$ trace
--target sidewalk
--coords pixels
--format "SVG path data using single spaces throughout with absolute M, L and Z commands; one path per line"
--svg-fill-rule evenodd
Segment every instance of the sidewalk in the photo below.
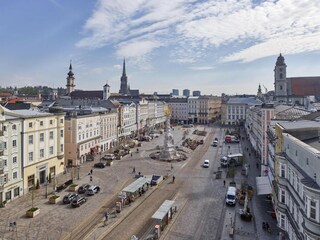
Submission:
M 260 161 L 256 158 L 253 153 L 253 149 L 250 143 L 247 139 L 244 131 L 242 128 L 241 132 L 241 136 L 245 138 L 242 142 L 242 147 L 244 155 L 250 165 L 248 180 L 248 184 L 254 187 L 255 192 L 254 196 L 250 202 L 250 206 L 252 210 L 254 217 L 254 228 L 256 235 L 256 239 L 263 240 L 272 240 L 277 239 L 279 234 L 276 219 L 273 219 L 271 215 L 272 209 L 272 205 L 271 200 L 267 200 L 267 195 L 262 195 L 258 196 L 256 190 L 256 177 L 260 176 L 261 171 L 260 168 Z M 267 232 L 268 231 L 262 229 L 262 222 L 267 222 L 271 228 L 271 233 Z M 259 168 L 256 167 L 258 162 L 259 161 Z M 249 151 L 246 149 L 249 148 Z

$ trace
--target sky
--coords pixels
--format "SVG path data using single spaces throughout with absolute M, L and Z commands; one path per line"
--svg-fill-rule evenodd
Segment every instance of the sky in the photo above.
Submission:
M 281 53 L 285 57 L 288 77 L 309 76 L 320 76 L 320 1 L 316 0 L 95 0 L 2 0 L 0 4 L 0 86 L 34 86 L 65 87 L 68 68 L 71 60 L 75 77 L 76 89 L 89 90 L 102 90 L 102 86 L 107 82 L 111 87 L 111 92 L 119 92 L 123 58 L 125 58 L 128 79 L 131 89 L 139 89 L 141 93 L 168 93 L 175 89 L 179 89 L 181 95 L 183 89 L 200 90 L 202 94 L 256 94 L 260 83 L 263 90 L 273 90 L 273 72 L 277 56 Z

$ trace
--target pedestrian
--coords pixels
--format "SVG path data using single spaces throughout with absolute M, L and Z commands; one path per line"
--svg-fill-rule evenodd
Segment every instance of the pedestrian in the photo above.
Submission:
M 257 170 L 259 167 L 259 163 L 256 163 Z
M 137 172 L 135 171 L 135 167 L 133 167 L 133 173 Z
M 17 231 L 17 225 L 15 221 L 13 223 L 13 231 Z
M 226 183 L 226 182 L 224 179 L 223 181 L 224 187 Z
M 9 224 L 9 231 L 13 231 L 13 223 L 11 221 Z
M 141 173 L 141 172 L 139 172 L 138 174 L 140 177 Z
M 249 153 L 249 157 L 251 157 L 251 153 Z
M 93 173 L 93 169 L 91 169 L 90 172 L 91 176 Z
M 172 177 L 172 181 L 174 184 L 175 178 L 175 176 Z
M 131 155 L 132 158 L 132 151 L 130 155 Z
M 173 165 L 171 163 L 171 170 L 173 170 Z
M 92 179 L 92 174 L 90 177 L 90 182 L 92 182 L 93 178 Z

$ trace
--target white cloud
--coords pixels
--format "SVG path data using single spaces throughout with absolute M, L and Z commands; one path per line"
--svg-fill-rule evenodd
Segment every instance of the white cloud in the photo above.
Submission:
M 210 66 L 196 66 L 192 67 L 188 67 L 192 70 L 199 71 L 205 71 L 214 69 L 214 67 Z
M 116 0 L 100 0 L 97 5 L 92 15 L 87 21 L 84 27 L 85 37 L 76 44 L 80 47 L 96 48 L 115 45 L 117 55 L 146 60 L 155 49 L 166 46 L 170 51 L 171 62 L 189 63 L 197 61 L 212 52 L 217 55 L 220 47 L 227 48 L 228 56 L 220 56 L 221 62 L 236 61 L 247 62 L 282 52 L 289 54 L 320 50 L 319 36 L 320 32 L 320 1 L 310 0 L 263 0 L 259 3 L 248 0 L 209 0 L 205 1 L 187 0 L 132 0 L 128 1 Z
M 118 64 L 112 66 L 116 69 L 122 69 L 122 65 Z

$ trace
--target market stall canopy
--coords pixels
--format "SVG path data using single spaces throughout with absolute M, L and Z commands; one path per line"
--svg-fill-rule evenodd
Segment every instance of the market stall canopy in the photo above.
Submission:
M 176 201 L 169 200 L 165 200 L 158 210 L 156 211 L 152 217 L 153 219 L 157 219 L 162 220 L 170 210 L 175 202 Z
M 151 179 L 150 177 L 146 178 L 148 177 L 141 177 L 139 178 L 135 181 L 123 189 L 122 192 L 130 193 L 134 193 L 138 191 L 139 189 L 140 188 L 144 186 L 144 184 L 149 183 L 150 185 Z

